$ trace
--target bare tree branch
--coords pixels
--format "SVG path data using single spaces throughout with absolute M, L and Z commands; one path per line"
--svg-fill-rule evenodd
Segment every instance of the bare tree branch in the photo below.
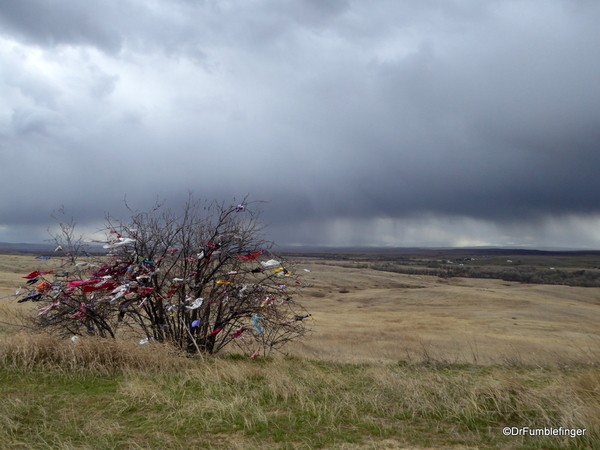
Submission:
M 139 212 L 126 205 L 132 217 L 126 222 L 106 215 L 106 239 L 103 246 L 108 251 L 107 255 L 93 256 L 87 251 L 83 238 L 75 235 L 76 224 L 73 219 L 65 220 L 64 207 L 59 210 L 59 232 L 52 240 L 63 250 L 64 260 L 60 272 L 34 274 L 38 284 L 18 301 L 36 300 L 41 304 L 35 320 L 36 327 L 53 331 L 64 336 L 88 334 L 114 338 L 131 335 L 138 338 L 169 342 L 188 353 L 216 353 L 228 347 L 237 348 L 249 354 L 258 351 L 264 355 L 280 350 L 288 342 L 302 338 L 307 332 L 304 320 L 310 316 L 293 298 L 303 285 L 291 264 L 271 253 L 273 243 L 264 239 L 257 208 L 262 202 L 249 202 L 246 197 L 240 204 L 200 203 L 190 194 L 181 211 L 175 212 L 158 202 L 147 212 Z

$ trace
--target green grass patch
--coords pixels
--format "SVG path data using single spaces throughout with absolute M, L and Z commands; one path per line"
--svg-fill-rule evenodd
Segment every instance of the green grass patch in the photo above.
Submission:
M 98 365 L 96 356 L 87 366 L 66 366 L 54 352 L 30 352 L 36 359 L 29 363 L 14 356 L 0 358 L 0 422 L 1 448 L 30 449 L 71 448 L 75 449 L 158 448 L 297 449 L 342 448 L 355 449 L 413 447 L 465 447 L 520 449 L 565 448 L 569 449 L 600 448 L 600 370 L 581 367 L 566 371 L 555 368 L 544 368 L 462 365 L 375 365 L 339 364 L 295 358 L 252 360 L 235 357 L 209 358 L 205 361 L 191 360 L 171 354 L 161 356 L 160 347 L 153 350 L 158 365 L 147 366 L 119 356 L 118 348 L 110 348 L 109 366 L 104 369 Z M 586 428 L 586 435 L 580 437 L 504 436 L 501 429 L 506 426 Z M 82 347 L 80 351 L 89 356 L 89 348 Z

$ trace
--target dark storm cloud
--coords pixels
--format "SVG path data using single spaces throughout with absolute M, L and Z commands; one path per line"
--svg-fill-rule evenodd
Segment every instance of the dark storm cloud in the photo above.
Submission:
M 263 209 L 276 237 L 291 242 L 372 242 L 385 244 L 427 242 L 427 237 L 418 238 L 419 229 L 430 232 L 432 243 L 465 242 L 462 229 L 486 242 L 531 241 L 534 228 L 549 241 L 564 233 L 586 230 L 586 246 L 599 242 L 590 225 L 600 215 L 598 170 L 600 166 L 600 53 L 599 4 L 572 0 L 497 2 L 434 0 L 428 2 L 268 0 L 240 4 L 214 1 L 26 2 L 0 2 L 0 48 L 2 96 L 0 106 L 0 157 L 3 192 L 12 191 L 0 201 L 0 226 L 46 223 L 49 211 L 63 204 L 89 224 L 107 211 L 122 210 L 122 198 L 146 206 L 157 197 L 179 199 L 192 190 L 200 197 L 226 199 L 250 196 L 271 201 Z
M 78 45 L 95 45 L 102 49 L 113 52 L 120 49 L 122 41 L 119 31 L 108 24 L 110 19 L 118 19 L 117 14 L 116 2 L 109 2 L 113 8 L 109 15 L 99 2 L 87 2 L 67 1 L 49 2 L 42 0 L 25 0 L 17 2 L 5 0 L 0 3 L 0 24 L 7 30 L 28 41 L 50 46 L 59 44 Z M 127 6 L 127 1 L 122 4 Z

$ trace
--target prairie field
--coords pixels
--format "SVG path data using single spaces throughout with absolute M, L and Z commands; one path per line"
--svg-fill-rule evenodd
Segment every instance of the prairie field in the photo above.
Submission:
M 50 336 L 31 333 L 19 327 L 21 314 L 32 314 L 36 305 L 18 304 L 10 297 L 0 301 L 0 389 L 4 400 L 0 409 L 0 448 L 73 449 L 145 448 L 225 448 L 458 449 L 501 448 L 507 449 L 600 448 L 600 288 L 517 283 L 494 279 L 446 278 L 374 270 L 369 261 L 298 255 L 294 255 L 295 270 L 303 274 L 303 297 L 297 298 L 310 312 L 311 335 L 287 348 L 288 354 L 252 360 L 242 355 L 219 355 L 201 360 L 186 358 L 159 344 L 141 346 L 136 343 L 83 338 L 77 344 Z M 23 282 L 22 276 L 32 270 L 53 268 L 60 260 L 39 261 L 29 254 L 0 254 L 0 297 L 11 296 Z M 586 429 L 584 436 L 503 436 L 502 428 L 510 427 Z
M 312 271 L 306 274 L 307 287 L 302 301 L 314 317 L 313 334 L 302 346 L 303 354 L 314 358 L 344 362 L 413 362 L 433 359 L 448 362 L 463 362 L 489 364 L 505 363 L 548 364 L 595 363 L 600 359 L 600 288 L 524 284 L 491 279 L 458 278 L 442 279 L 438 277 L 385 272 L 362 268 L 342 267 L 335 262 L 312 260 L 300 265 Z

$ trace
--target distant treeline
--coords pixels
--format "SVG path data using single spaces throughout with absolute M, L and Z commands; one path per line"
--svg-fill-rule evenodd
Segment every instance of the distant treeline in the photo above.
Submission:
M 600 287 L 600 271 L 594 270 L 579 270 L 571 271 L 560 269 L 541 269 L 533 267 L 518 267 L 498 268 L 486 266 L 478 266 L 474 267 L 464 266 L 417 268 L 402 266 L 390 263 L 372 264 L 371 269 L 406 274 L 437 276 L 443 278 L 462 277 L 475 278 L 500 279 L 506 281 L 536 284 L 563 285 L 589 287 Z

